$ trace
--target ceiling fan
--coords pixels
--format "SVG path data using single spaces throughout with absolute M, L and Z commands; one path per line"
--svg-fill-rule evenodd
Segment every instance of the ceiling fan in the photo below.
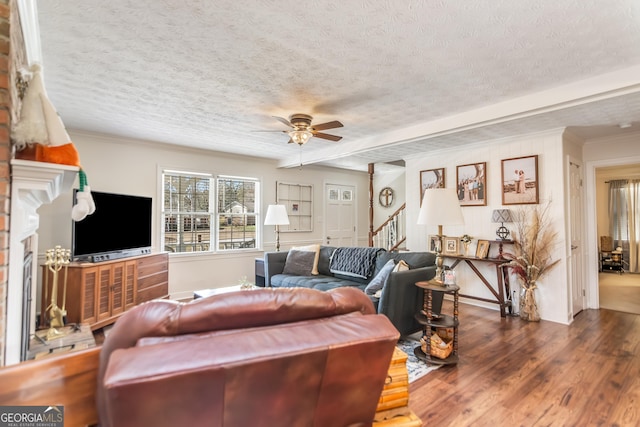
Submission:
M 273 117 L 281 122 L 291 128 L 291 130 L 284 130 L 280 132 L 288 134 L 290 138 L 289 143 L 295 143 L 301 146 L 307 142 L 308 142 L 311 137 L 316 137 L 336 142 L 341 140 L 342 137 L 324 133 L 319 131 L 343 127 L 342 123 L 338 121 L 333 121 L 315 125 L 312 125 L 312 116 L 298 113 L 290 115 L 289 120 L 274 115 Z

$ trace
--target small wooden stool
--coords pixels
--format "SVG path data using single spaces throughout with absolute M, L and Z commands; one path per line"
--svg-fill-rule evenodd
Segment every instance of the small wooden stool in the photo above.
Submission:
M 408 355 L 396 347 L 393 354 L 388 373 L 388 377 L 380 397 L 373 425 L 374 427 L 395 426 L 405 426 L 410 427 L 423 425 L 421 421 L 408 407 L 409 396 L 408 385 L 408 374 L 406 366 Z
M 421 427 L 422 423 L 421 419 L 414 414 L 408 407 L 403 407 L 405 414 L 399 414 L 390 418 L 388 418 L 382 421 L 374 421 L 372 425 L 376 427 L 385 427 L 389 426 L 400 427 Z M 390 412 L 394 410 L 389 410 Z

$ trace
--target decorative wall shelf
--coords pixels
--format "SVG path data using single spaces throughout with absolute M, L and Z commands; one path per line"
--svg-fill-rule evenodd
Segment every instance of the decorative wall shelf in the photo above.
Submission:
M 297 184 L 293 183 L 277 182 L 277 187 L 276 194 L 277 204 L 281 204 L 285 206 L 288 214 L 290 225 L 286 225 L 280 226 L 280 232 L 309 232 L 313 230 L 313 185 L 309 184 Z

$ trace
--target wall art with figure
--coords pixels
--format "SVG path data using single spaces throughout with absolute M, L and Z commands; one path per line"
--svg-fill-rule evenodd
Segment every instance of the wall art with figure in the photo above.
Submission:
M 538 176 L 537 164 L 538 156 L 536 155 L 531 156 L 507 159 L 502 160 L 502 205 L 528 204 L 535 204 L 539 203 Z
M 420 172 L 420 204 L 422 203 L 422 199 L 424 195 L 425 189 L 440 188 L 445 188 L 445 169 L 443 168 L 436 169 L 424 170 Z
M 487 202 L 486 195 L 486 162 L 457 166 L 456 176 L 457 190 L 458 198 L 461 206 L 486 206 Z

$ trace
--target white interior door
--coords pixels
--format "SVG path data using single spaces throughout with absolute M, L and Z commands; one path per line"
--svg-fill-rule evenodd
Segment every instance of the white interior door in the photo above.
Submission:
M 325 244 L 330 246 L 341 247 L 349 247 L 356 246 L 356 230 L 355 223 L 356 219 L 355 204 L 355 187 L 345 185 L 325 184 Z
M 585 308 L 585 300 L 586 296 L 583 269 L 583 244 L 582 240 L 583 230 L 583 190 L 582 165 L 574 161 L 570 161 L 570 174 L 569 178 L 570 182 L 569 195 L 571 252 L 570 257 L 570 268 L 572 292 L 572 309 L 574 317 Z

